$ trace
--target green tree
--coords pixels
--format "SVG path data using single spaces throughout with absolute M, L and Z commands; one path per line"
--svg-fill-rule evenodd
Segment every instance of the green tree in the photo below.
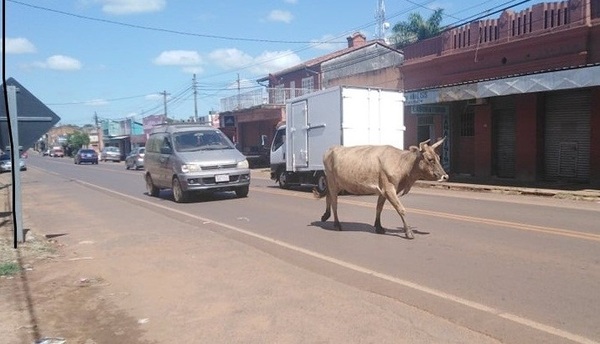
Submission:
M 73 133 L 68 135 L 67 140 L 67 145 L 69 149 L 69 151 L 74 152 L 83 147 L 87 147 L 90 143 L 90 139 L 88 134 L 80 131 L 76 131 Z
M 432 15 L 426 20 L 418 13 L 413 13 L 409 14 L 408 20 L 395 24 L 392 29 L 393 33 L 390 40 L 398 48 L 402 48 L 418 41 L 437 36 L 445 29 L 440 25 L 443 18 L 443 9 L 436 9 Z

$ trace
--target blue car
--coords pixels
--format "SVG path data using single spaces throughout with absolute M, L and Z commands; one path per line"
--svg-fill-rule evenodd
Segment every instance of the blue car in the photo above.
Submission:
M 91 149 L 81 149 L 77 151 L 77 152 L 74 156 L 74 163 L 76 164 L 87 163 L 94 164 L 98 164 L 98 155 L 95 150 Z

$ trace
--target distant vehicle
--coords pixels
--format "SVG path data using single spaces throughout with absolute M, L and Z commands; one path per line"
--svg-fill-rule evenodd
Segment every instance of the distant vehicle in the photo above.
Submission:
M 140 169 L 144 167 L 144 165 L 145 147 L 140 147 L 133 150 L 129 153 L 125 159 L 125 163 L 126 169 Z
M 74 163 L 76 164 L 87 163 L 94 164 L 98 164 L 98 155 L 95 150 L 91 149 L 80 149 L 75 153 L 74 158 Z
M 121 153 L 119 148 L 117 147 L 110 146 L 104 148 L 101 153 L 100 160 L 104 162 L 108 161 L 119 162 L 121 161 Z
M 0 155 L 0 172 L 8 172 L 12 170 L 12 164 L 10 152 L 6 152 L 1 154 Z M 24 159 L 20 158 L 20 163 L 19 161 L 21 171 L 26 171 L 27 167 Z
M 54 157 L 64 157 L 64 150 L 60 147 L 55 147 L 51 149 L 49 153 L 49 156 Z
M 43 156 L 49 156 L 51 151 L 52 150 L 48 149 L 43 152 Z
M 175 124 L 154 127 L 146 144 L 144 161 L 146 173 L 145 177 L 148 194 L 157 197 L 161 189 L 171 189 L 175 202 L 186 202 L 192 193 L 209 193 L 221 191 L 234 191 L 238 197 L 246 197 L 249 191 L 250 179 L 250 171 L 247 159 L 220 130 L 212 127 L 194 124 Z

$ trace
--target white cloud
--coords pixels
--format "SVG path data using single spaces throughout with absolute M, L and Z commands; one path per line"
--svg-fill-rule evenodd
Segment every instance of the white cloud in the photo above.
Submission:
M 276 10 L 272 10 L 269 14 L 267 18 L 267 20 L 271 21 L 288 23 L 288 24 L 293 20 L 293 16 L 290 11 Z
M 255 65 L 252 69 L 253 72 L 257 74 L 265 74 L 277 72 L 282 70 L 296 65 L 302 63 L 300 57 L 290 50 L 284 51 L 268 51 L 264 52 L 260 55 L 255 58 Z
M 227 49 L 219 49 L 215 50 L 209 54 L 209 58 L 216 64 L 222 68 L 228 70 L 245 67 L 253 63 L 253 58 L 249 55 L 245 53 L 240 50 L 233 48 Z
M 65 71 L 70 71 L 81 70 L 82 66 L 81 62 L 71 57 L 62 55 L 53 55 L 45 60 L 44 62 L 37 62 L 33 63 L 33 67 L 56 70 Z
M 192 67 L 201 65 L 203 62 L 201 57 L 199 53 L 195 51 L 183 50 L 172 50 L 162 52 L 159 56 L 155 58 L 153 62 L 157 65 L 176 66 Z
M 219 49 L 212 52 L 209 55 L 210 60 L 225 70 L 242 69 L 248 68 L 254 74 L 258 75 L 272 73 L 298 64 L 302 61 L 292 50 L 280 51 L 265 51 L 258 56 L 254 57 L 240 50 L 233 48 L 229 49 Z
M 15 54 L 34 53 L 36 52 L 36 48 L 30 41 L 25 38 L 6 38 L 6 54 Z M 0 44 L 2 41 L 0 38 Z M 1 45 L 0 48 L 1 51 Z
M 156 12 L 163 10 L 166 6 L 166 0 L 98 0 L 102 5 L 102 10 L 107 13 L 115 15 L 120 15 L 137 13 Z

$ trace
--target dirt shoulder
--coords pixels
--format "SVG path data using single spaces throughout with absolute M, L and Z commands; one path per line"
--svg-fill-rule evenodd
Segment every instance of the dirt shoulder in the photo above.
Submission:
M 224 236 L 210 223 L 184 223 L 57 176 L 31 169 L 23 175 L 22 191 L 25 227 L 28 231 L 26 243 L 13 253 L 22 270 L 12 278 L 0 277 L 0 330 L 6 343 L 31 343 L 43 337 L 63 338 L 69 343 L 309 343 L 317 342 L 330 343 L 498 343 L 493 339 L 391 299 L 349 286 L 284 261 L 247 244 Z M 10 225 L 4 216 L 1 245 L 5 246 Z

